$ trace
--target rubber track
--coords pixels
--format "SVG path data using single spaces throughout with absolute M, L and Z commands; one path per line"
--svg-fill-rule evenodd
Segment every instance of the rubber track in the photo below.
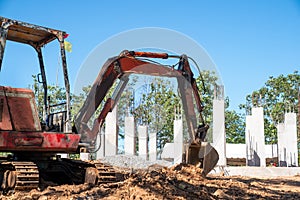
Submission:
M 26 190 L 37 189 L 39 185 L 39 173 L 38 168 L 35 163 L 31 162 L 10 162 L 10 163 L 14 168 L 16 172 L 16 181 L 15 190 Z
M 95 161 L 94 164 L 98 171 L 98 184 L 109 183 L 116 182 L 116 174 L 114 168 L 112 166 L 106 165 L 100 162 Z

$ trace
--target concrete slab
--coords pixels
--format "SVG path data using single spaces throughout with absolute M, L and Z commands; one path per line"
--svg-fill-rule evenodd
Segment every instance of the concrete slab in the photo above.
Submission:
M 226 157 L 229 158 L 246 158 L 246 144 L 236 144 L 226 143 Z
M 229 158 L 246 158 L 246 144 L 236 144 L 226 143 L 226 157 Z M 270 145 L 265 145 L 265 150 L 266 158 L 270 158 L 277 157 L 277 144 L 272 144 Z
M 265 145 L 265 157 L 268 158 L 273 158 L 278 156 L 277 151 L 278 153 L 278 149 L 277 144 L 267 144 L 269 145 Z
M 300 175 L 300 167 L 225 167 L 222 169 L 217 167 L 212 172 L 211 170 L 210 174 L 216 174 L 223 173 L 222 171 L 224 170 L 224 175 L 233 176 L 238 176 L 257 177 L 272 177 L 287 176 L 291 176 Z

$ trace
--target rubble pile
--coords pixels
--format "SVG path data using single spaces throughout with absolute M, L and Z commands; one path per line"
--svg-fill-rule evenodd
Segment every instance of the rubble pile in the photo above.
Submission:
M 118 168 L 118 173 L 124 173 L 125 179 L 119 182 L 104 184 L 97 186 L 87 184 L 73 185 L 48 186 L 41 190 L 33 190 L 29 192 L 11 192 L 5 195 L 1 195 L 1 199 L 46 200 L 66 199 L 70 200 L 109 199 L 139 199 L 137 200 L 146 199 L 300 199 L 300 176 L 275 178 L 269 179 L 262 179 L 238 176 L 233 177 L 218 175 L 210 175 L 204 179 L 201 175 L 201 169 L 194 166 L 184 164 L 180 164 L 169 168 L 158 165 L 153 165 L 149 166 L 145 169 L 139 169 L 129 170 Z

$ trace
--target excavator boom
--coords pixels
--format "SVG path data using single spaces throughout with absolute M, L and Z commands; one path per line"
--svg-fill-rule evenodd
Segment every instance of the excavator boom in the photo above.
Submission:
M 206 135 L 208 129 L 208 125 L 204 121 L 202 114 L 203 109 L 197 85 L 186 55 L 176 56 L 178 55 L 169 55 L 166 53 L 140 52 L 130 51 L 125 50 L 118 56 L 108 59 L 99 73 L 86 99 L 75 120 L 75 129 L 81 136 L 81 142 L 89 144 L 93 142 L 103 124 L 108 113 L 112 111 L 125 87 L 128 81 L 128 76 L 131 74 L 139 74 L 163 77 L 172 77 L 177 79 L 180 94 L 186 118 L 190 140 L 189 144 L 186 148 L 186 162 L 197 165 L 206 163 L 206 170 L 203 170 L 205 175 L 215 166 L 218 159 L 218 155 L 216 151 L 205 151 L 204 157 L 202 159 L 202 163 L 199 157 L 201 150 L 204 151 L 202 143 Z M 109 90 L 117 79 L 120 79 L 119 84 L 111 97 L 107 99 L 99 115 L 95 121 L 92 129 L 89 128 L 87 124 L 104 99 Z M 179 59 L 178 68 L 168 66 L 141 59 L 142 58 L 156 58 L 167 59 L 171 57 Z M 209 162 L 205 159 L 206 155 L 211 152 L 214 154 L 209 156 L 213 162 Z M 197 116 L 194 108 L 194 103 L 195 101 L 199 115 Z

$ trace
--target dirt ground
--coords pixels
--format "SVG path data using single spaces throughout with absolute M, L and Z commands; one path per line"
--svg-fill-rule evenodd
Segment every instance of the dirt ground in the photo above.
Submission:
M 191 166 L 182 164 L 171 168 L 152 167 L 147 170 L 134 171 L 126 175 L 126 179 L 115 183 L 103 184 L 99 186 L 94 186 L 86 184 L 78 185 L 47 186 L 42 190 L 34 190 L 27 192 L 12 192 L 6 195 L 0 195 L 1 199 L 18 199 L 29 200 L 34 199 L 38 200 L 75 199 L 81 200 L 86 199 L 138 199 L 136 200 L 145 199 L 300 199 L 300 176 L 273 178 L 256 178 L 237 176 L 233 176 L 211 175 L 206 178 L 200 177 L 201 169 Z

